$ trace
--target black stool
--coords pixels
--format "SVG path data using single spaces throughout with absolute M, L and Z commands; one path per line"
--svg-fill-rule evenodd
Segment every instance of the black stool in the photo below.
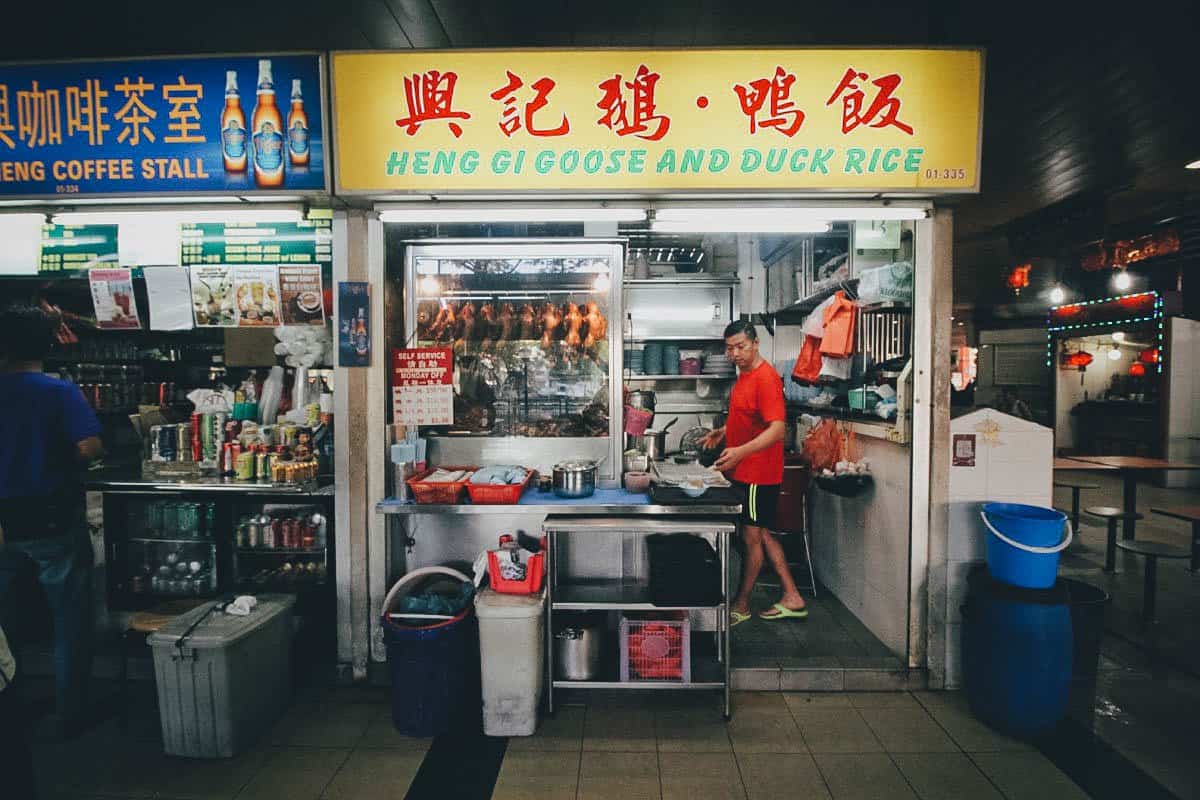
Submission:
M 1080 520 L 1080 496 L 1081 490 L 1094 490 L 1100 488 L 1097 484 L 1077 482 L 1068 479 L 1058 478 L 1053 483 L 1054 487 L 1070 488 L 1072 496 L 1070 516 L 1073 531 L 1078 535 Z
M 1115 545 L 1125 551 L 1145 556 L 1143 620 L 1147 622 L 1154 622 L 1156 606 L 1156 592 L 1157 562 L 1158 558 L 1186 559 L 1190 557 L 1190 551 L 1163 543 L 1148 541 L 1120 541 Z
M 1128 514 L 1119 508 L 1111 507 L 1089 507 L 1085 509 L 1085 513 L 1091 516 L 1107 520 L 1107 541 L 1104 571 L 1109 572 L 1115 572 L 1115 550 L 1117 542 L 1118 523 L 1127 519 L 1138 520 L 1144 519 L 1142 515 L 1136 513 Z
M 1171 506 L 1167 507 L 1151 507 L 1153 513 L 1185 521 L 1190 523 L 1192 535 L 1190 569 L 1193 573 L 1200 570 L 1200 506 Z

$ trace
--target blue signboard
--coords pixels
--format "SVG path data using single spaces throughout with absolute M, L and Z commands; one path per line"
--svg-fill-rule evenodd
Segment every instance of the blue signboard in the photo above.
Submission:
M 327 160 L 323 124 L 324 94 L 320 55 L 272 55 L 177 58 L 46 64 L 0 65 L 0 197 L 55 197 L 203 193 L 235 194 L 327 191 Z

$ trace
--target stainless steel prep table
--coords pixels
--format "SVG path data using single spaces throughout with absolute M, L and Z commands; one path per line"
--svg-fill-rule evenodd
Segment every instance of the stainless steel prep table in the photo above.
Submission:
M 730 634 L 728 620 L 728 576 L 730 544 L 741 505 L 666 505 L 651 503 L 646 494 L 634 494 L 621 489 L 599 488 L 592 497 L 564 499 L 528 490 L 517 505 L 438 505 L 384 500 L 377 504 L 377 512 L 402 518 L 415 515 L 526 515 L 544 518 L 543 531 L 547 538 L 547 706 L 554 712 L 554 688 L 658 690 L 662 689 L 721 690 L 726 718 L 730 715 Z M 671 681 L 643 681 L 623 683 L 616 679 L 584 682 L 554 680 L 553 627 L 554 611 L 717 611 L 717 659 L 693 659 L 693 680 L 687 684 Z M 585 536 L 623 534 L 644 535 L 681 532 L 715 536 L 721 566 L 722 599 L 719 604 L 700 607 L 664 607 L 651 604 L 645 583 L 620 580 L 564 580 L 555 556 L 559 535 Z

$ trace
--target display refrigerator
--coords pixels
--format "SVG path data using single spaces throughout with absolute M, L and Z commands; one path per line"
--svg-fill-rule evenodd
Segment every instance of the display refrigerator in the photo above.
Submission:
M 451 425 L 425 427 L 430 464 L 514 463 L 547 471 L 558 461 L 579 458 L 600 461 L 598 480 L 611 486 L 619 478 L 622 419 L 621 357 L 621 280 L 624 246 L 615 241 L 506 240 L 502 243 L 474 240 L 417 241 L 405 244 L 404 345 L 453 349 L 453 420 Z

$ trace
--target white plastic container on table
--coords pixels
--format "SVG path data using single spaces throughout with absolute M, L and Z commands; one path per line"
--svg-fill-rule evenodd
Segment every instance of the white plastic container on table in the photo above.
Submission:
M 154 654 L 155 676 L 165 752 L 170 755 L 199 758 L 229 758 L 246 749 L 282 715 L 290 699 L 292 682 L 291 649 L 294 595 L 259 595 L 257 607 L 247 616 L 234 616 L 213 610 L 210 602 L 180 616 L 147 638 Z M 178 645 L 181 636 L 202 616 L 204 620 Z
M 476 595 L 475 606 L 479 624 L 484 734 L 491 736 L 529 736 L 536 730 L 543 683 L 545 654 L 544 633 L 544 591 L 531 595 L 500 594 L 486 587 Z

